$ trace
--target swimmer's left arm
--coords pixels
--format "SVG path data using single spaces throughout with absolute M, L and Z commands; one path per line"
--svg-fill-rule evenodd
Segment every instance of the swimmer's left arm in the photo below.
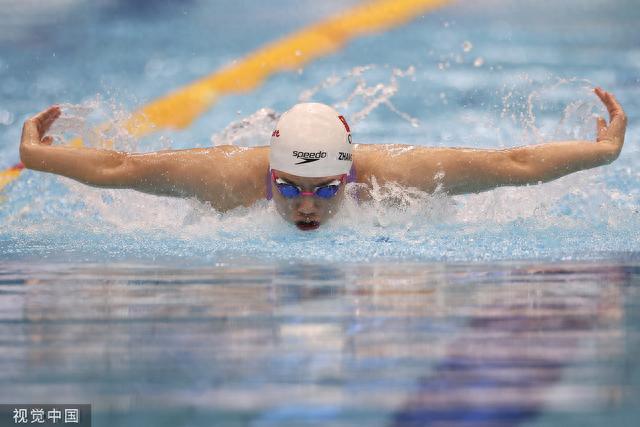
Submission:
M 59 106 L 53 106 L 25 121 L 20 144 L 20 155 L 23 165 L 28 169 L 60 175 L 94 187 L 118 189 L 131 189 L 155 195 L 179 197 L 193 197 L 210 204 L 219 211 L 226 211 L 239 206 L 249 206 L 264 196 L 265 175 L 268 168 L 268 147 L 247 148 L 232 146 L 221 146 L 180 150 L 169 150 L 145 153 L 132 153 L 85 147 L 54 145 L 52 136 L 45 136 L 51 126 L 61 115 Z
M 602 118 L 598 118 L 598 130 L 596 142 L 588 141 L 561 141 L 503 150 L 487 150 L 452 148 L 434 148 L 397 145 L 384 145 L 358 146 L 354 152 L 354 160 L 359 163 L 358 172 L 360 181 L 371 183 L 372 177 L 379 183 L 391 181 L 430 192 L 439 190 L 452 195 L 481 192 L 502 186 L 515 186 L 547 182 L 574 172 L 611 163 L 617 158 L 623 145 L 626 126 L 626 117 L 622 108 L 613 95 L 597 88 L 595 92 L 608 109 L 610 117 L 609 125 Z

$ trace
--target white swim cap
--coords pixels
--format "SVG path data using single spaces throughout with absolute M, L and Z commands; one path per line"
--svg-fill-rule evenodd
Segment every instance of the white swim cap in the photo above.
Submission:
M 303 177 L 321 177 L 348 174 L 352 165 L 352 149 L 350 129 L 344 117 L 328 105 L 317 103 L 302 103 L 296 105 L 281 116 L 271 137 L 270 154 L 270 168 Z

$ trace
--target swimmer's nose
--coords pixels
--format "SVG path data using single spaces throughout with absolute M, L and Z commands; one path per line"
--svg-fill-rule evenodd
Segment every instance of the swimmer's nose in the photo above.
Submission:
M 301 196 L 299 204 L 297 209 L 299 213 L 306 215 L 310 215 L 317 212 L 317 208 L 313 196 Z

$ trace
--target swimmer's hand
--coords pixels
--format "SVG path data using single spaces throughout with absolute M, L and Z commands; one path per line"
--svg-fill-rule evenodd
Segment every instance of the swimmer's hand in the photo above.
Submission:
M 35 146 L 46 145 L 51 145 L 53 141 L 53 137 L 45 135 L 57 118 L 62 114 L 59 106 L 54 105 L 32 117 L 25 122 L 23 127 L 20 148 L 21 157 L 28 156 L 29 149 Z
M 600 117 L 597 118 L 597 143 L 609 145 L 611 149 L 613 160 L 618 157 L 623 146 L 627 122 L 627 118 L 625 113 L 620 104 L 612 94 L 598 87 L 593 90 L 606 107 L 609 113 L 610 119 L 608 125 L 604 118 Z

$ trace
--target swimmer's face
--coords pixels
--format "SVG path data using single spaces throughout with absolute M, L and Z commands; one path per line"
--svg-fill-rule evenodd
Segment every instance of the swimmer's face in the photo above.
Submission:
M 344 182 L 339 186 L 339 189 L 333 197 L 327 199 L 314 195 L 301 195 L 297 197 L 287 198 L 282 195 L 274 181 L 271 181 L 272 191 L 277 210 L 284 219 L 297 226 L 300 230 L 307 231 L 316 229 L 335 214 L 344 198 L 345 187 Z M 282 180 L 288 183 L 298 187 L 304 192 L 312 192 L 317 188 L 331 183 L 341 179 L 341 175 L 317 178 L 301 177 L 274 170 L 276 176 Z

